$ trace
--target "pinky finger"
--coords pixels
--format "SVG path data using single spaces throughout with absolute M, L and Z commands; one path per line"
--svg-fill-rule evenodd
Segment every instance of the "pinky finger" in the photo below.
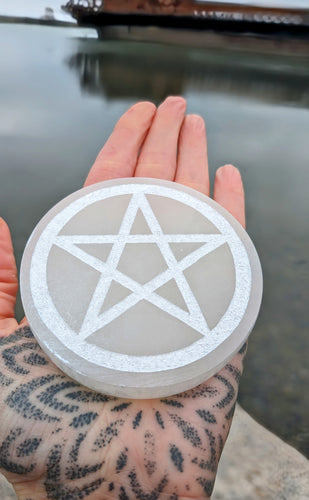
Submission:
M 238 169 L 231 165 L 225 165 L 217 170 L 215 177 L 214 188 L 214 200 L 217 202 L 232 214 L 244 228 L 245 226 L 245 198 L 243 185 L 240 173 Z

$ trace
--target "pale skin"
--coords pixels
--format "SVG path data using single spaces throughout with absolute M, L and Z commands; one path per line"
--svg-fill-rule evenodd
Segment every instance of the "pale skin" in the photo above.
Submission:
M 12 484 L 19 500 L 69 500 L 73 499 L 102 500 L 177 500 L 210 498 L 216 474 L 217 466 L 231 424 L 245 350 L 245 345 L 231 362 L 216 375 L 196 388 L 169 398 L 142 400 L 127 400 L 100 395 L 73 381 L 59 370 L 47 357 L 34 339 L 26 319 L 19 324 L 13 316 L 18 283 L 10 232 L 4 220 L 0 218 L 0 385 L 1 389 L 0 470 Z M 209 196 L 209 181 L 205 127 L 203 119 L 196 115 L 186 115 L 186 101 L 180 97 L 169 97 L 157 108 L 150 102 L 140 102 L 132 107 L 121 117 L 90 171 L 85 186 L 109 179 L 135 176 L 165 179 L 189 186 Z M 224 207 L 244 226 L 245 222 L 243 184 L 238 170 L 229 164 L 217 169 L 214 185 L 214 199 Z

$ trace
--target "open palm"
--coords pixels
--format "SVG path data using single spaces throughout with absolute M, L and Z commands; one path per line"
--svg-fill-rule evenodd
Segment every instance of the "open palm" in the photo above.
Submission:
M 56 500 L 83 499 L 158 500 L 162 499 L 209 498 L 212 491 L 219 459 L 231 424 L 245 348 L 216 375 L 196 388 L 169 398 L 142 400 L 127 400 L 99 394 L 81 385 L 62 373 L 46 356 L 34 338 L 25 318 L 19 326 L 14 317 L 14 307 L 18 284 L 10 234 L 4 221 L 0 220 L 0 378 L 1 393 L 0 462 L 1 471 L 13 485 L 19 499 L 26 500 L 52 499 Z M 159 178 L 182 183 L 209 195 L 209 183 L 205 129 L 203 120 L 195 115 L 185 115 L 186 103 L 181 97 L 169 97 L 157 110 L 152 103 L 137 103 L 122 116 L 89 173 L 85 186 L 112 178 L 137 176 Z M 217 170 L 214 187 L 214 199 L 227 209 L 244 225 L 244 194 L 240 175 L 235 167 L 227 165 Z

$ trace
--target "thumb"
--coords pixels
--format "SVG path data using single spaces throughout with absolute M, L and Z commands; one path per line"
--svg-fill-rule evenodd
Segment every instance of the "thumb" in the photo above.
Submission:
M 0 337 L 4 336 L 12 332 L 17 326 L 17 322 L 14 317 L 14 311 L 18 286 L 17 270 L 16 265 L 11 237 L 9 229 L 5 221 L 0 217 Z

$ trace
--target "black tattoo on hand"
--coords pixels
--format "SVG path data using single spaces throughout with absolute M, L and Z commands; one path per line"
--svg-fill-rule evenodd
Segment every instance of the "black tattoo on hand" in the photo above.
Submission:
M 0 428 L 0 467 L 7 473 L 25 477 L 25 485 L 31 473 L 31 478 L 37 475 L 44 489 L 45 498 L 53 500 L 105 499 L 110 500 L 177 500 L 182 496 L 210 498 L 212 491 L 218 463 L 234 411 L 238 385 L 241 374 L 241 363 L 230 363 L 208 382 L 181 394 L 152 401 L 129 401 L 97 393 L 72 380 L 58 370 L 42 351 L 28 327 L 23 327 L 7 337 L 0 338 L 0 354 L 1 360 L 0 383 L 4 395 L 2 403 L 3 407 L 2 432 Z M 241 360 L 246 349 L 245 344 L 237 356 Z M 42 500 L 40 496 L 32 500 Z

